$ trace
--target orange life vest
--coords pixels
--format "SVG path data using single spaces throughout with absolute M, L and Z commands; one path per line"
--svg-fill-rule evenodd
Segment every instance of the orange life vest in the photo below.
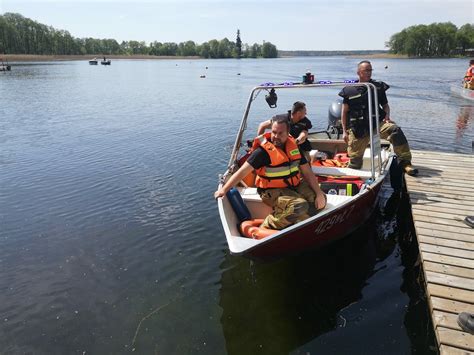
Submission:
M 301 178 L 299 167 L 301 156 L 299 149 L 293 137 L 288 136 L 285 146 L 285 151 L 275 146 L 271 141 L 271 134 L 269 132 L 254 139 L 254 141 L 252 149 L 254 150 L 259 147 L 262 147 L 269 155 L 271 162 L 269 166 L 262 167 L 256 170 L 257 177 L 255 183 L 256 187 L 263 188 L 283 188 L 291 186 L 295 187 L 299 185 Z
M 464 78 L 466 82 L 467 81 L 470 81 L 474 75 L 474 67 L 472 64 L 467 70 Z

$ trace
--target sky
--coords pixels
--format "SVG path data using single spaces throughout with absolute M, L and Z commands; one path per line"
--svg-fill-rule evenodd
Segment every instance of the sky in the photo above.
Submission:
M 258 0 L 134 0 L 0 0 L 0 13 L 13 12 L 58 29 L 67 30 L 75 37 L 112 38 L 120 42 L 124 40 L 171 42 L 177 43 L 192 40 L 199 44 L 212 39 L 222 39 L 226 37 L 235 42 L 237 28 L 240 29 L 242 42 L 247 44 L 271 42 L 281 50 L 377 50 L 386 49 L 385 44 L 391 36 L 409 26 L 439 22 L 451 22 L 459 27 L 467 23 L 474 24 L 474 0 Z

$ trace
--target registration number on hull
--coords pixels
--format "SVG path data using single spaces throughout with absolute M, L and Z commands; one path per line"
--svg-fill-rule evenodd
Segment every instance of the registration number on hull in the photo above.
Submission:
M 324 220 L 318 225 L 314 231 L 315 234 L 320 234 L 326 231 L 332 227 L 346 220 L 349 215 L 351 214 L 355 207 L 355 205 L 352 205 L 351 207 L 344 210 Z

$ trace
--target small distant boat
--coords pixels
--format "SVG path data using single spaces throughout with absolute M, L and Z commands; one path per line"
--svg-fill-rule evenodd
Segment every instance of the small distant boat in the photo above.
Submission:
M 97 58 L 93 58 L 92 60 L 89 60 L 89 64 L 92 65 L 97 65 L 98 63 L 98 62 Z
M 452 85 L 451 88 L 451 92 L 456 95 L 469 100 L 474 100 L 474 90 L 464 88 L 460 86 L 456 85 L 457 86 Z
M 8 61 L 5 62 L 7 63 L 5 63 L 2 58 L 2 62 L 0 67 L 0 71 L 11 71 L 11 67 L 8 63 Z
M 101 65 L 109 65 L 111 64 L 111 60 L 109 59 L 110 60 L 106 60 L 105 56 L 104 58 L 105 59 L 101 61 Z

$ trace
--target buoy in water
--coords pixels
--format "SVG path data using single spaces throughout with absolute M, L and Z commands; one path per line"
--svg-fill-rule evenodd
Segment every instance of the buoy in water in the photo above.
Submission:
M 200 78 L 206 78 L 206 76 L 204 75 L 200 75 Z

